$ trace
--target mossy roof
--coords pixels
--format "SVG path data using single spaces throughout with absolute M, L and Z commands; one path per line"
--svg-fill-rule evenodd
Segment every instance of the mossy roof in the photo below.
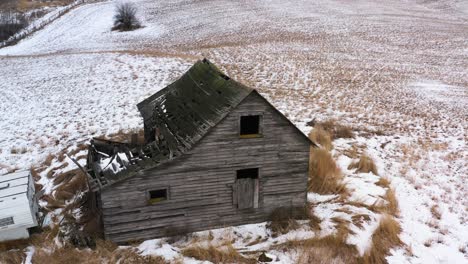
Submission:
M 207 59 L 195 63 L 183 76 L 165 88 L 141 102 L 137 106 L 143 117 L 145 125 L 145 130 L 155 131 L 162 139 L 166 141 L 170 152 L 175 155 L 186 150 L 191 148 L 206 132 L 220 121 L 245 98 L 254 90 L 237 82 L 229 78 Z

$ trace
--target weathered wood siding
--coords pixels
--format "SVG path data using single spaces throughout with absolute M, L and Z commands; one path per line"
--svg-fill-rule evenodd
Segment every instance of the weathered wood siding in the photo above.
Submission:
M 106 237 L 116 242 L 157 237 L 185 231 L 193 231 L 226 226 L 265 221 L 273 209 L 282 206 L 304 206 L 306 201 L 309 152 L 309 142 L 283 117 L 254 91 L 245 100 L 214 128 L 187 154 L 177 159 L 150 170 L 142 171 L 136 176 L 110 187 L 101 194 L 103 213 L 103 221 Z M 237 169 L 259 168 L 258 208 L 238 209 L 233 192 Z M 239 117 L 244 114 L 263 114 L 262 129 L 263 137 L 244 139 L 239 139 Z M 148 191 L 167 187 L 169 191 L 169 200 L 148 206 Z

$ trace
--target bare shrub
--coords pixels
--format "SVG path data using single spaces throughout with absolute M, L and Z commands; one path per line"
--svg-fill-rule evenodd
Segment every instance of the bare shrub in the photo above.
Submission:
M 315 192 L 321 194 L 345 194 L 346 190 L 345 186 L 343 182 L 343 178 L 342 174 L 340 170 L 337 166 L 330 153 L 323 149 L 311 148 L 310 160 L 309 177 L 308 187 L 309 191 Z
M 349 165 L 348 168 L 349 169 L 356 169 L 356 171 L 363 173 L 367 173 L 371 172 L 375 175 L 379 175 L 378 174 L 377 168 L 373 160 L 368 156 L 364 154 L 362 154 L 358 162 L 354 162 Z
M 125 3 L 121 3 L 116 6 L 116 13 L 114 17 L 114 25 L 112 29 L 112 30 L 127 31 L 133 30 L 138 28 L 141 26 L 140 23 L 136 17 L 137 9 L 135 5 L 131 3 L 127 2 Z
M 334 148 L 333 147 L 331 137 L 329 133 L 322 128 L 320 127 L 316 127 L 310 132 L 309 137 L 313 142 L 320 144 L 320 146 L 326 149 L 326 150 L 330 150 Z
M 372 236 L 372 245 L 370 249 L 366 252 L 362 258 L 362 263 L 382 264 L 387 263 L 385 258 L 388 254 L 391 248 L 398 246 L 403 244 L 399 237 L 401 230 L 399 223 L 389 215 L 384 215 L 380 221 L 379 225 Z

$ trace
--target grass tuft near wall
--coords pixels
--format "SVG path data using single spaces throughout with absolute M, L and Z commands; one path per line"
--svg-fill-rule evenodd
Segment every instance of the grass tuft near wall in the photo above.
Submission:
M 329 151 L 333 149 L 332 140 L 330 134 L 322 128 L 320 127 L 316 127 L 310 132 L 309 137 L 314 143 L 318 143 L 321 147 Z
M 309 191 L 315 192 L 321 194 L 345 194 L 346 192 L 345 184 L 343 182 L 343 176 L 340 169 L 337 166 L 330 153 L 324 149 L 316 148 L 311 148 L 308 187 Z

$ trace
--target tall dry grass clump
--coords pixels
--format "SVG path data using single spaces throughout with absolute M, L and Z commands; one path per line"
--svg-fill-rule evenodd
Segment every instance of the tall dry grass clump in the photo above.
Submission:
M 372 158 L 371 159 L 368 155 L 362 154 L 359 160 L 359 161 L 351 163 L 348 167 L 348 169 L 356 169 L 356 171 L 363 173 L 367 173 L 371 172 L 375 175 L 378 175 L 377 167 L 376 166 Z
M 56 175 L 54 179 L 54 184 L 59 186 L 54 190 L 54 197 L 57 201 L 61 201 L 63 202 L 71 199 L 79 193 L 84 191 L 88 188 L 87 183 L 87 177 L 80 169 L 76 169 L 67 172 Z
M 346 193 L 345 185 L 343 182 L 343 176 L 340 170 L 337 166 L 330 153 L 324 149 L 316 148 L 311 149 L 310 159 L 309 176 L 308 187 L 309 191 L 315 192 L 321 194 L 342 194 Z
M 387 202 L 387 203 L 384 207 L 384 211 L 388 214 L 390 215 L 397 216 L 399 215 L 399 207 L 395 192 L 392 188 L 388 188 L 388 189 L 384 197 Z
M 327 132 L 328 132 L 332 139 L 345 138 L 354 138 L 355 136 L 353 130 L 348 126 L 342 125 L 338 123 L 334 119 L 330 119 L 323 122 L 319 122 L 316 126 L 321 128 Z
M 403 244 L 398 235 L 401 233 L 401 228 L 398 222 L 392 217 L 388 215 L 384 215 L 380 221 L 379 225 L 372 236 L 372 245 L 370 249 L 366 252 L 362 258 L 362 263 L 369 264 L 382 264 L 387 263 L 385 258 L 388 254 L 391 248 L 401 245 Z
M 317 126 L 310 132 L 309 137 L 312 141 L 319 144 L 320 146 L 329 151 L 332 149 L 333 149 L 332 140 L 330 134 L 322 128 L 318 126 Z

